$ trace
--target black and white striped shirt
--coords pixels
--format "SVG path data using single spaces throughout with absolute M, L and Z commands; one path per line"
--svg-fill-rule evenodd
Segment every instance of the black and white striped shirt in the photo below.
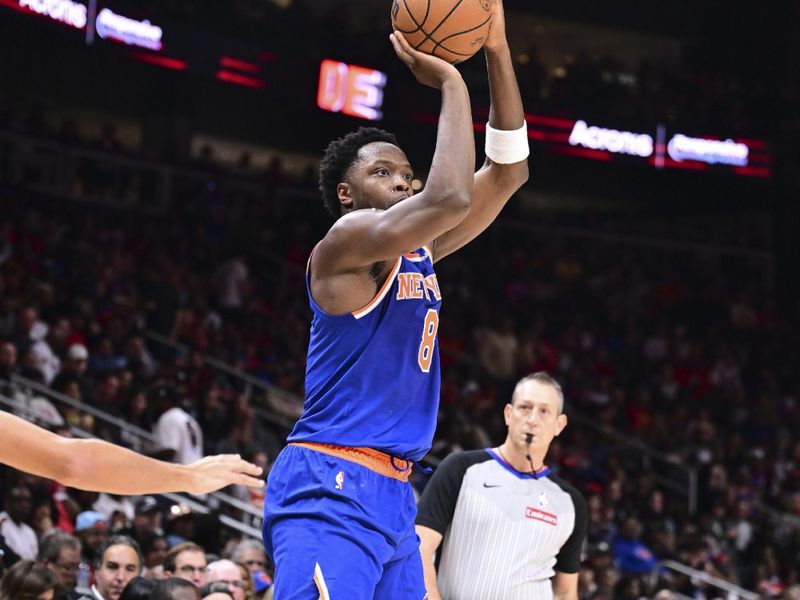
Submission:
M 443 600 L 552 600 L 552 578 L 556 572 L 575 573 L 579 570 L 581 547 L 586 534 L 586 505 L 579 492 L 545 469 L 534 475 L 516 471 L 491 449 L 452 454 L 443 461 L 426 487 L 419 504 L 416 523 L 439 532 L 444 536 L 438 559 L 438 584 Z

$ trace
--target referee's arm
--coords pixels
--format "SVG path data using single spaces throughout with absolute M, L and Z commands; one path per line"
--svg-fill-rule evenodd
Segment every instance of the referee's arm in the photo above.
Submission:
M 578 600 L 578 573 L 565 573 L 556 571 L 556 575 L 552 578 L 553 594 L 554 600 Z
M 436 470 L 424 490 L 420 499 L 415 525 L 417 534 L 420 539 L 420 553 L 423 566 L 424 580 L 429 600 L 442 600 L 438 589 L 435 556 L 452 521 L 465 472 L 470 465 L 474 463 L 477 457 L 484 459 L 489 457 L 482 451 L 451 454 L 445 458 Z
M 424 579 L 428 600 L 441 600 L 441 598 L 437 583 L 437 574 L 435 564 L 435 554 L 443 538 L 442 534 L 435 530 L 421 525 L 416 525 L 416 532 L 420 539 L 420 553 L 423 567 Z
M 575 510 L 575 521 L 572 533 L 560 550 L 556 558 L 555 573 L 552 582 L 554 600 L 578 600 L 578 581 L 581 562 L 582 547 L 586 538 L 587 530 L 587 513 L 585 500 L 581 494 L 571 486 L 564 489 L 570 494 Z

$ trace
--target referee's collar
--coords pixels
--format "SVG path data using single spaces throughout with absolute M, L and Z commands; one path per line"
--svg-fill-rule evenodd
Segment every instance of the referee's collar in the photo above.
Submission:
M 508 463 L 492 448 L 485 448 L 484 450 L 496 461 L 504 468 L 518 478 L 523 479 L 540 479 L 549 476 L 551 472 L 550 468 L 546 464 L 539 470 L 534 473 L 528 472 L 520 472 Z

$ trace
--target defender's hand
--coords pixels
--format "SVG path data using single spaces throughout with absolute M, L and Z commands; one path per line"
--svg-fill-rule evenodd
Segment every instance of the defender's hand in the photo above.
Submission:
M 262 475 L 261 468 L 242 459 L 237 455 L 218 455 L 207 457 L 187 465 L 191 481 L 187 491 L 196 495 L 210 493 L 232 484 L 236 484 L 259 489 L 264 486 L 264 481 L 256 477 Z
M 440 58 L 415 50 L 410 45 L 401 33 L 395 31 L 389 36 L 397 55 L 411 70 L 415 77 L 420 83 L 440 90 L 446 81 L 453 78 L 461 78 L 460 74 L 453 65 Z

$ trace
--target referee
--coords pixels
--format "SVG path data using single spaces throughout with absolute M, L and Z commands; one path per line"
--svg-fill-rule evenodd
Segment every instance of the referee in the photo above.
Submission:
M 560 385 L 546 373 L 539 372 L 524 378 L 516 385 L 511 402 L 503 408 L 509 435 L 500 447 L 452 454 L 443 461 L 426 487 L 419 504 L 416 522 L 429 600 L 577 600 L 581 549 L 586 533 L 586 510 L 584 498 L 573 488 L 551 473 L 544 460 L 551 442 L 568 425 L 563 409 L 563 395 Z M 434 557 L 441 544 L 441 551 L 436 564 Z

